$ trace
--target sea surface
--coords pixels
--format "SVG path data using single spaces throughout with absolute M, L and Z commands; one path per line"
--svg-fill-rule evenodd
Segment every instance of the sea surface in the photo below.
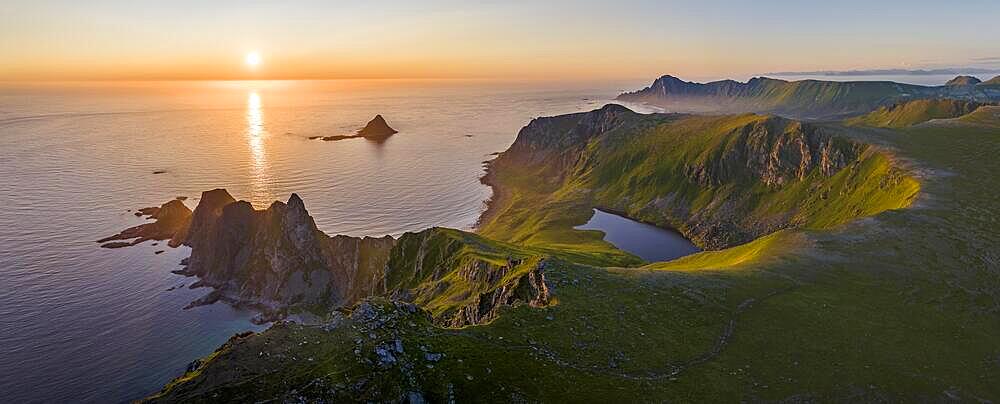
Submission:
M 598 230 L 604 233 L 603 239 L 619 249 L 633 254 L 649 262 L 669 261 L 701 251 L 698 247 L 675 230 L 662 228 L 594 208 L 592 217 L 586 223 L 574 228 L 581 230 Z
M 643 87 L 643 82 L 545 83 L 541 82 L 360 80 L 354 81 L 38 83 L 0 85 L 0 402 L 120 402 L 147 396 L 181 373 L 188 363 L 211 352 L 236 332 L 263 329 L 248 322 L 253 314 L 220 304 L 183 310 L 184 305 L 208 292 L 188 287 L 194 280 L 170 273 L 190 251 L 147 243 L 129 249 L 102 249 L 93 241 L 144 221 L 132 215 L 136 208 L 158 205 L 181 195 L 192 209 L 203 190 L 221 187 L 261 208 L 298 192 L 321 230 L 331 234 L 382 236 L 438 226 L 469 229 L 476 221 L 491 190 L 479 183 L 483 162 L 512 144 L 518 130 L 532 118 L 600 108 L 619 92 Z M 352 134 L 378 113 L 400 132 L 382 144 L 359 139 L 325 142 L 307 137 Z

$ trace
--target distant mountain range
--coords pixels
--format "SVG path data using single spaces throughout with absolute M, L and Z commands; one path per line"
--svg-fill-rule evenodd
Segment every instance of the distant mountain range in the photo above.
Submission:
M 754 78 L 745 83 L 732 80 L 724 80 L 705 83 L 688 82 L 673 76 L 665 75 L 657 79 L 649 86 L 641 90 L 622 94 L 617 98 L 623 101 L 642 102 L 658 106 L 672 112 L 725 113 L 749 112 L 770 113 L 801 119 L 835 119 L 863 114 L 881 107 L 918 99 L 946 98 L 980 102 L 1000 102 L 1000 76 L 984 82 L 972 77 L 961 76 L 942 86 L 924 86 L 885 81 L 838 81 L 804 80 L 791 81 L 762 77 Z
M 973 74 L 980 74 L 987 75 L 1000 73 L 1000 69 L 992 68 L 984 68 L 966 67 L 964 68 L 947 68 L 925 69 L 871 69 L 847 70 L 792 71 L 765 73 L 765 75 L 776 76 L 811 76 L 815 75 L 828 76 L 866 76 L 889 75 L 950 75 Z

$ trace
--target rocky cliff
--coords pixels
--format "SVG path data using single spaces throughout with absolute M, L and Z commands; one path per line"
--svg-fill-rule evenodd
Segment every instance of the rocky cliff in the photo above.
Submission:
M 97 243 L 102 243 L 101 247 L 108 248 L 116 248 L 134 245 L 150 240 L 171 240 L 171 244 L 176 240 L 183 240 L 187 225 L 191 219 L 192 211 L 186 207 L 182 201 L 174 199 L 158 207 L 152 207 L 140 209 L 136 216 L 147 216 L 150 220 L 155 218 L 156 222 L 143 224 L 126 229 L 115 235 L 98 240 Z
M 490 164 L 484 181 L 495 188 L 495 195 L 508 195 L 491 202 L 481 229 L 488 236 L 514 242 L 543 243 L 554 238 L 575 237 L 570 234 L 546 235 L 545 231 L 561 226 L 582 224 L 592 207 L 604 207 L 656 225 L 675 228 L 704 249 L 719 249 L 741 244 L 783 228 L 829 226 L 871 213 L 908 204 L 917 190 L 916 183 L 891 164 L 891 156 L 819 126 L 773 116 L 749 114 L 714 117 L 632 113 L 619 106 L 609 106 L 591 112 L 536 120 L 523 129 L 514 144 Z M 538 223 L 540 228 L 519 232 L 511 229 L 525 229 L 523 223 Z
M 366 126 L 361 129 L 357 132 L 357 135 L 371 140 L 385 140 L 390 136 L 399 132 L 389 126 L 383 117 L 379 114 L 367 123 Z
M 432 313 L 436 323 L 453 327 L 490 322 L 497 317 L 503 308 L 523 304 L 535 307 L 548 306 L 550 298 L 550 289 L 545 280 L 545 262 L 542 257 L 526 252 L 520 248 L 490 240 L 473 234 L 450 229 L 432 228 L 421 232 L 404 234 L 392 251 L 387 267 L 385 282 L 387 292 L 392 298 L 415 303 Z
M 605 133 L 631 130 L 642 124 L 648 125 L 654 123 L 659 115 L 642 116 L 619 104 L 609 104 L 595 111 L 534 119 L 519 131 L 514 143 L 490 164 L 494 167 L 502 165 L 519 165 L 544 167 L 548 170 L 547 174 L 557 176 L 552 180 L 557 180 L 573 166 L 590 140 Z
M 186 273 L 200 277 L 202 282 L 224 292 L 233 294 L 241 301 L 255 301 L 265 304 L 284 306 L 302 303 L 334 306 L 348 303 L 348 297 L 371 292 L 352 290 L 360 284 L 355 281 L 355 274 L 361 271 L 360 265 L 363 260 L 385 261 L 375 255 L 386 255 L 393 242 L 392 238 L 353 238 L 342 236 L 331 238 L 318 230 L 299 197 L 293 193 L 287 203 L 275 202 L 265 210 L 256 210 L 246 201 L 237 201 L 224 206 L 214 223 L 202 230 L 192 226 L 190 242 L 193 246 Z M 218 210 L 213 204 L 206 209 Z M 198 217 L 200 206 L 194 212 Z M 362 272 L 372 272 L 368 267 Z
M 707 187 L 740 182 L 758 182 L 770 187 L 777 187 L 805 179 L 811 173 L 815 171 L 828 178 L 857 158 L 863 146 L 859 144 L 840 140 L 823 134 L 814 127 L 797 122 L 775 117 L 764 117 L 732 129 L 716 150 L 707 150 L 702 153 L 705 157 L 685 165 L 685 175 L 699 184 Z
M 439 324 L 454 326 L 485 323 L 495 319 L 502 308 L 522 304 L 542 307 L 548 303 L 549 289 L 544 280 L 544 264 L 541 258 L 507 245 L 456 230 L 436 228 L 403 235 L 398 241 L 391 237 L 371 237 L 329 236 L 318 229 L 298 195 L 292 194 L 287 203 L 275 201 L 265 210 L 256 210 L 247 201 L 238 201 L 222 188 L 204 192 L 193 213 L 179 201 L 171 201 L 159 208 L 143 209 L 158 221 L 131 228 L 103 241 L 136 239 L 122 244 L 127 247 L 149 239 L 170 240 L 173 246 L 186 245 L 191 247 L 191 256 L 182 262 L 187 268 L 176 272 L 200 278 L 195 285 L 211 287 L 215 290 L 190 306 L 210 304 L 220 300 L 236 305 L 256 307 L 269 319 L 282 317 L 290 308 L 319 309 L 323 311 L 336 307 L 351 305 L 369 296 L 388 296 L 417 303 L 431 311 Z
M 196 209 L 192 213 L 179 201 L 170 201 L 152 215 L 158 221 L 122 231 L 112 239 L 138 238 L 128 245 L 151 239 L 170 239 L 170 246 L 186 245 L 191 247 L 191 256 L 182 263 L 187 267 L 177 273 L 200 277 L 196 285 L 212 287 L 215 291 L 193 305 L 212 303 L 221 299 L 234 304 L 254 306 L 278 317 L 288 307 L 336 307 L 382 292 L 381 279 L 394 239 L 388 236 L 382 238 L 338 236 L 331 237 L 320 231 L 299 197 L 293 193 L 287 203 L 275 202 L 265 210 L 255 210 L 247 201 L 238 201 L 222 188 L 204 192 Z

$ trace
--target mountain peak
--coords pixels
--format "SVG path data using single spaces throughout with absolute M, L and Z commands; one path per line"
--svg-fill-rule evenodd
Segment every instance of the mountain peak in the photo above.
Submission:
M 304 210 L 304 203 L 302 199 L 296 193 L 292 193 L 287 203 L 288 206 L 292 208 Z
M 948 81 L 945 85 L 948 86 L 958 86 L 975 85 L 981 83 L 982 81 L 976 77 L 964 75 L 960 75 Z
M 669 81 L 678 82 L 682 82 L 684 81 L 679 78 L 668 74 L 669 75 L 664 75 L 657 79 L 657 81 Z

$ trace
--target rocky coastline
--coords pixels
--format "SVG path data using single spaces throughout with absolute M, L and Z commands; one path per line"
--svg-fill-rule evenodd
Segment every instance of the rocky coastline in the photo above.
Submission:
M 537 259 L 526 262 L 517 251 L 507 251 L 504 265 L 494 265 L 491 258 L 469 253 L 467 246 L 485 243 L 470 234 L 455 230 L 435 228 L 403 235 L 398 239 L 389 236 L 373 237 L 330 236 L 319 230 L 298 195 L 292 194 L 287 202 L 275 201 L 267 209 L 255 210 L 249 202 L 236 200 L 224 188 L 203 192 L 198 206 L 191 212 L 177 199 L 158 207 L 139 210 L 157 221 L 130 228 L 100 241 L 103 247 L 133 246 L 148 240 L 169 240 L 170 247 L 189 246 L 192 252 L 173 273 L 198 278 L 189 288 L 212 288 L 211 292 L 188 304 L 185 309 L 222 302 L 233 306 L 258 311 L 253 322 L 264 323 L 283 319 L 295 313 L 313 313 L 322 316 L 342 307 L 347 307 L 374 296 L 387 296 L 400 301 L 429 303 L 447 293 L 440 287 L 447 285 L 452 273 L 465 277 L 475 295 L 453 296 L 435 318 L 438 324 L 456 327 L 493 321 L 502 307 L 523 304 L 538 306 L 548 304 L 550 288 L 544 283 L 543 266 Z

